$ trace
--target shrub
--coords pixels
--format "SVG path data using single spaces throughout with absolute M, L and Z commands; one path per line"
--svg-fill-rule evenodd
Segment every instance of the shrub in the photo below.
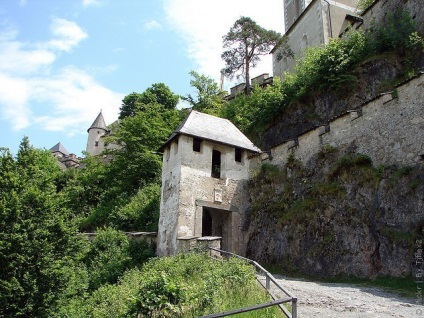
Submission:
M 211 313 L 233 309 L 237 307 L 265 302 L 267 298 L 255 283 L 255 275 L 252 267 L 244 261 L 233 258 L 228 261 L 218 261 L 210 259 L 206 254 L 190 253 L 192 254 L 182 254 L 172 257 L 156 258 L 151 260 L 141 269 L 135 269 L 128 271 L 122 276 L 117 284 L 112 285 L 108 284 L 104 285 L 87 297 L 76 297 L 60 310 L 58 317 L 136 317 L 139 313 L 141 317 L 196 317 Z M 270 309 L 262 317 L 274 317 L 277 309 Z
M 89 273 L 89 285 L 91 290 L 97 289 L 102 285 L 108 283 L 116 283 L 118 279 L 129 266 L 131 259 L 129 253 L 129 241 L 125 234 L 113 229 L 109 228 L 104 230 L 98 229 L 97 234 L 92 243 L 88 252 L 85 257 L 85 263 L 87 266 Z
M 108 218 L 109 225 L 113 226 L 125 231 L 137 230 L 138 231 L 157 231 L 157 227 L 159 216 L 160 194 L 161 190 L 159 184 L 150 184 L 138 190 L 137 194 L 132 197 L 128 203 L 112 211 Z

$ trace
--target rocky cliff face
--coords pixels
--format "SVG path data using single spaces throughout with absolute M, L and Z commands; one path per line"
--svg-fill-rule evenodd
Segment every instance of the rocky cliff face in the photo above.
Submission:
M 283 270 L 295 269 L 310 274 L 322 276 L 351 275 L 359 277 L 372 277 L 378 275 L 386 275 L 400 277 L 411 275 L 413 270 L 415 241 L 423 237 L 424 215 L 424 168 L 421 164 L 414 167 L 381 166 L 374 167 L 369 157 L 356 153 L 354 143 L 347 148 L 341 149 L 326 147 L 304 166 L 294 157 L 289 158 L 285 167 L 281 169 L 275 166 L 265 164 L 251 182 L 251 198 L 252 206 L 246 219 L 244 229 L 249 238 L 247 246 L 247 257 L 255 259 L 261 262 L 279 266 Z
M 363 104 L 377 97 L 379 94 L 392 91 L 398 83 L 408 77 L 408 69 L 404 64 L 401 57 L 395 54 L 390 53 L 383 56 L 377 56 L 363 63 L 354 72 L 350 83 L 336 89 L 330 89 L 310 95 L 302 100 L 292 102 L 288 109 L 273 123 L 261 134 L 248 137 L 261 149 L 269 149 L 288 140 L 292 139 L 309 130 L 319 126 L 325 125 L 331 120 L 345 113 L 350 110 L 358 109 Z M 414 63 L 415 69 L 424 69 L 424 53 Z

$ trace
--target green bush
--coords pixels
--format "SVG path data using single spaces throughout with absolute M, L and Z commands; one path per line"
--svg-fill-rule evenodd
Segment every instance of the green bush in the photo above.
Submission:
M 87 270 L 89 290 L 93 291 L 103 285 L 116 283 L 126 270 L 136 267 L 140 267 L 149 259 L 155 256 L 155 246 L 144 241 L 138 241 L 133 239 L 129 239 L 123 232 L 110 228 L 96 230 L 96 235 L 84 257 L 83 264 Z
M 161 188 L 159 184 L 150 184 L 138 190 L 137 194 L 132 197 L 128 203 L 113 210 L 111 214 L 108 217 L 108 222 L 110 226 L 113 226 L 125 231 L 157 231 L 157 226 L 159 218 L 159 211 Z
M 267 301 L 267 297 L 255 282 L 255 275 L 252 267 L 244 261 L 237 259 L 231 259 L 227 262 L 212 260 L 205 254 L 190 253 L 192 254 L 183 254 L 173 257 L 155 258 L 146 263 L 143 269 L 133 269 L 127 272 L 120 278 L 118 283 L 113 285 L 107 284 L 102 286 L 87 297 L 76 297 L 58 311 L 57 317 L 135 317 L 139 314 L 143 317 L 196 317 L 208 314 L 237 308 L 242 306 L 251 305 Z M 253 317 L 275 317 L 278 308 L 272 308 Z

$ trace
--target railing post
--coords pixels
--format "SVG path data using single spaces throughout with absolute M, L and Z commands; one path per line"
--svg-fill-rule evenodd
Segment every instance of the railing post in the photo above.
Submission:
M 270 277 L 266 274 L 265 273 L 266 277 L 266 288 L 269 292 L 270 288 Z
M 293 297 L 295 298 L 292 298 L 292 318 L 297 318 L 297 298 Z

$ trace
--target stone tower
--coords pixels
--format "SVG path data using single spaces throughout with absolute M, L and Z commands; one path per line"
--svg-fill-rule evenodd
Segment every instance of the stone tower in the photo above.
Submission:
M 105 148 L 104 141 L 102 137 L 108 133 L 108 129 L 105 123 L 104 118 L 101 111 L 90 127 L 87 131 L 89 135 L 86 148 L 86 152 L 93 156 L 100 155 Z
M 160 150 L 163 154 L 162 185 L 157 251 L 158 256 L 172 255 L 184 250 L 189 246 L 203 240 L 211 240 L 220 241 L 222 249 L 238 253 L 243 255 L 245 246 L 241 232 L 243 218 L 249 203 L 246 189 L 248 185 L 249 173 L 261 151 L 228 120 L 195 111 L 191 111 L 189 115 L 173 133 Z
M 348 20 L 356 20 L 360 19 L 357 15 L 357 8 L 358 0 L 284 0 L 285 35 L 287 38 L 287 45 L 292 53 L 288 54 L 286 46 L 277 46 L 271 51 L 273 58 L 273 77 L 284 77 L 284 71 L 293 72 L 296 62 L 301 58 L 308 47 L 322 46 L 328 44 L 331 38 L 337 38 L 345 31 Z
M 284 0 L 284 10 L 285 28 L 286 32 L 299 17 L 305 8 L 312 1 L 310 0 Z

